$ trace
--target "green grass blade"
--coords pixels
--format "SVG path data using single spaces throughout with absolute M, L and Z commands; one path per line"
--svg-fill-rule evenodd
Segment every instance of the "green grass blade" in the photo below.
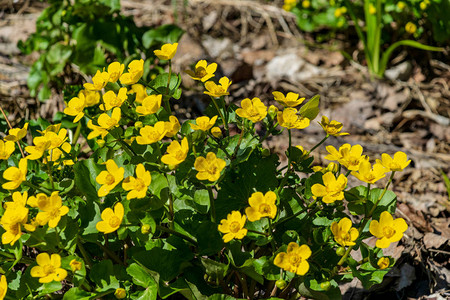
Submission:
M 441 170 L 440 171 L 441 173 L 447 190 L 448 198 L 449 196 L 449 202 L 450 200 L 450 180 L 448 176 Z

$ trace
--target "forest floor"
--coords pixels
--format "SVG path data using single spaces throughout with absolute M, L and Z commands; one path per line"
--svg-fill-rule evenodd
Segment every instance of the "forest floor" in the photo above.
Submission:
M 300 32 L 295 25 L 295 16 L 268 2 L 220 0 L 191 0 L 173 7 L 169 1 L 155 0 L 149 5 L 147 1 L 121 0 L 122 12 L 133 17 L 138 25 L 154 26 L 173 22 L 186 31 L 180 41 L 174 64 L 175 71 L 182 71 L 191 67 L 200 59 L 218 63 L 219 69 L 216 78 L 226 75 L 233 81 L 228 101 L 238 103 L 245 98 L 258 97 L 266 103 L 274 103 L 272 91 L 296 92 L 308 99 L 316 94 L 320 95 L 321 114 L 344 123 L 344 130 L 349 136 L 328 139 L 325 144 L 338 147 L 344 143 L 360 144 L 372 159 L 379 158 L 382 152 L 390 154 L 403 150 L 412 161 L 409 167 L 394 177 L 393 188 L 398 197 L 396 216 L 407 220 L 409 227 L 402 241 L 386 249 L 384 253 L 399 259 L 397 264 L 382 283 L 367 291 L 356 281 L 340 286 L 345 299 L 445 299 L 450 297 L 450 201 L 442 174 L 450 175 L 450 75 L 449 46 L 444 54 L 432 54 L 406 48 L 393 57 L 389 80 L 371 80 L 366 68 L 355 62 L 349 62 L 337 49 L 347 49 L 355 60 L 361 61 L 362 51 L 357 48 L 352 49 L 347 35 L 337 33 L 328 44 L 315 43 L 314 35 Z M 25 57 L 16 47 L 17 41 L 26 39 L 35 29 L 35 21 L 46 4 L 32 1 L 0 1 L 0 101 L 13 123 L 39 116 L 50 118 L 64 107 L 61 94 L 56 91 L 50 100 L 43 103 L 29 96 L 26 80 L 30 65 L 38 56 L 34 54 Z M 189 118 L 201 113 L 207 102 L 200 87 L 187 76 L 182 75 L 183 85 L 187 91 L 182 103 L 177 104 L 177 110 Z M 323 131 L 317 123 L 296 133 L 292 143 L 309 149 L 323 139 Z M 287 135 L 282 135 L 267 141 L 267 147 L 283 155 L 287 147 Z M 316 164 L 327 164 L 324 145 L 315 154 Z

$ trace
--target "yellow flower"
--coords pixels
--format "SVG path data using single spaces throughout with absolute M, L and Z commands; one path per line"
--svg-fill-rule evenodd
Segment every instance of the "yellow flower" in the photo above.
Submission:
M 119 122 L 121 118 L 121 109 L 117 107 L 115 108 L 114 108 L 110 116 L 106 113 L 101 114 L 98 119 L 97 121 L 99 126 L 93 125 L 93 124 L 90 119 L 88 123 L 88 128 L 92 129 L 93 131 L 88 135 L 88 139 L 91 139 L 101 135 L 103 139 L 108 133 L 108 131 L 115 127 L 119 126 Z
M 72 271 L 74 272 L 78 271 L 82 269 L 82 263 L 75 259 L 72 259 L 69 264 L 71 268 Z
M 129 92 L 127 93 L 131 94 L 135 93 L 136 94 L 135 101 L 136 102 L 140 104 L 141 104 L 144 99 L 148 96 L 146 89 L 142 84 L 133 84 Z
M 299 246 L 296 242 L 290 242 L 287 247 L 287 252 L 282 252 L 278 253 L 274 260 L 274 265 L 275 265 L 283 269 L 301 276 L 307 273 L 309 269 L 309 264 L 307 260 L 312 254 L 310 249 L 308 245 L 303 245 Z
M 284 106 L 291 107 L 295 107 L 301 104 L 305 99 L 306 98 L 300 98 L 299 100 L 299 94 L 293 93 L 294 92 L 289 92 L 285 97 L 283 93 L 276 91 L 272 92 L 273 95 L 275 100 Z
M 15 143 L 11 141 L 6 141 L 0 140 L 0 160 L 7 160 L 15 150 Z
M 405 2 L 401 1 L 400 0 L 397 4 L 397 6 L 399 10 L 403 10 L 406 6 Z
M 100 109 L 106 111 L 104 110 L 109 110 L 115 107 L 121 108 L 122 104 L 127 100 L 127 88 L 124 87 L 119 89 L 119 91 L 117 95 L 112 91 L 110 91 L 106 92 L 103 96 L 103 100 L 104 104 L 100 105 Z
M 66 215 L 70 209 L 66 206 L 62 206 L 62 200 L 60 196 L 58 191 L 54 191 L 51 196 L 47 198 L 47 201 L 38 201 L 38 208 L 42 211 L 37 214 L 36 219 L 37 223 L 42 226 L 47 224 L 51 228 L 55 228 L 58 224 L 62 216 Z
M 3 300 L 5 298 L 7 291 L 8 286 L 7 285 L 6 276 L 2 275 L 1 274 L 0 283 L 0 300 Z
M 215 126 L 216 127 L 211 128 L 211 133 L 214 137 L 219 138 L 221 138 L 223 136 L 222 133 L 221 129 L 219 127 Z
M 363 160 L 360 165 L 359 168 L 358 172 L 354 171 L 351 172 L 351 174 L 360 180 L 364 182 L 372 184 L 379 180 L 380 179 L 385 177 L 385 173 L 388 171 L 385 167 L 378 163 L 374 163 L 373 168 L 368 160 Z
M 349 170 L 353 171 L 357 171 L 359 169 L 361 162 L 368 160 L 368 156 L 362 155 L 363 150 L 362 146 L 358 144 L 353 146 L 349 144 L 345 144 L 340 147 L 338 152 L 333 146 L 327 146 L 326 149 L 330 154 L 324 157 L 325 159 L 333 161 L 337 161 Z
M 248 119 L 254 123 L 260 121 L 266 117 L 267 113 L 267 107 L 263 104 L 259 98 L 256 97 L 252 99 L 247 98 L 241 101 L 241 107 L 243 107 L 236 110 L 236 114 L 241 117 L 244 118 Z
M 122 74 L 124 70 L 125 65 L 118 62 L 114 62 L 110 64 L 109 63 L 108 70 L 109 78 L 109 82 L 115 83 L 113 82 L 115 82 L 119 79 Z
M 407 155 L 403 152 L 400 151 L 395 153 L 393 158 L 391 158 L 388 154 L 384 153 L 381 155 L 382 159 L 381 160 L 377 159 L 376 160 L 377 163 L 382 165 L 386 168 L 391 171 L 401 171 L 405 168 L 410 164 L 411 160 L 407 160 Z
M 105 129 L 99 126 L 93 124 L 92 120 L 89 120 L 87 124 L 87 127 L 92 130 L 89 134 L 87 138 L 87 139 L 91 139 L 101 135 L 102 139 L 108 134 L 108 130 Z
M 304 0 L 302 3 L 302 7 L 305 8 L 309 8 L 311 6 L 311 2 L 308 0 Z
M 60 146 L 60 148 L 56 148 L 49 151 L 49 155 L 44 159 L 44 163 L 46 163 L 49 161 L 55 162 L 56 165 L 58 165 L 58 160 L 65 157 L 65 153 L 70 153 L 72 147 L 67 141 Z M 72 165 L 74 164 L 73 160 L 69 159 L 63 161 L 64 166 L 65 165 Z
M 356 228 L 352 227 L 352 223 L 350 219 L 348 218 L 344 218 L 339 221 L 339 223 L 335 222 L 334 221 L 331 225 L 331 230 L 334 236 L 335 241 L 342 246 L 351 246 L 356 245 L 354 241 L 358 238 L 359 234 L 358 230 Z
M 426 10 L 427 6 L 427 3 L 425 1 L 421 1 L 423 2 L 420 2 L 419 6 L 421 10 Z
M 160 50 L 154 50 L 154 53 L 159 59 L 164 60 L 171 60 L 174 56 L 176 54 L 178 43 L 171 44 L 167 43 L 169 44 L 164 44 Z
M 227 243 L 233 239 L 241 239 L 246 236 L 247 232 L 247 228 L 244 228 L 246 221 L 245 215 L 241 216 L 241 213 L 238 211 L 233 211 L 227 215 L 227 219 L 222 219 L 218 226 L 218 230 L 223 233 L 226 233 L 223 237 L 224 242 Z
M 22 182 L 26 180 L 27 168 L 27 158 L 23 159 L 20 159 L 18 167 L 10 167 L 4 171 L 3 176 L 3 178 L 9 181 L 10 182 L 3 183 L 2 188 L 9 190 L 13 190 L 18 188 L 22 183 Z
M 259 220 L 264 217 L 268 217 L 272 219 L 275 218 L 277 212 L 277 208 L 275 204 L 277 196 L 274 192 L 269 191 L 264 195 L 260 192 L 253 193 L 249 199 L 249 205 L 251 206 L 246 208 L 245 211 L 249 221 L 253 222 Z
M 343 13 L 340 8 L 336 8 L 336 10 L 334 12 L 334 16 L 337 18 L 341 16 L 342 16 Z
M 139 130 L 140 136 L 136 136 L 136 142 L 141 145 L 145 145 L 154 143 L 159 141 L 163 139 L 167 131 L 165 123 L 166 122 L 160 121 L 153 126 L 145 126 Z
M 128 200 L 136 198 L 143 198 L 146 196 L 148 188 L 151 182 L 151 176 L 150 172 L 145 170 L 144 164 L 138 164 L 136 167 L 136 178 L 130 176 L 125 179 L 122 184 L 123 189 L 127 191 L 131 191 L 126 195 Z
M 184 161 L 186 159 L 189 149 L 188 141 L 186 137 L 185 136 L 181 142 L 181 146 L 177 140 L 171 142 L 167 149 L 167 153 L 163 157 L 162 155 L 161 161 L 165 164 L 174 166 L 178 165 Z
M 369 5 L 369 14 L 373 15 L 376 14 L 377 11 L 375 7 L 371 2 Z
M 344 200 L 344 194 L 343 190 L 344 190 L 347 184 L 347 178 L 344 174 L 340 174 L 337 180 L 335 176 L 332 172 L 328 172 L 322 176 L 323 181 L 324 185 L 320 184 L 315 184 L 311 187 L 311 191 L 315 197 L 323 197 L 322 201 L 326 203 L 333 203 L 337 200 Z
M 133 60 L 128 66 L 128 73 L 125 73 L 120 76 L 120 80 L 121 84 L 126 85 L 130 85 L 134 84 L 139 81 L 139 80 L 142 76 L 144 71 L 144 61 L 145 60 L 142 59 L 138 60 Z
M 208 152 L 206 158 L 202 157 L 197 157 L 194 163 L 194 167 L 198 172 L 196 176 L 197 180 L 208 180 L 212 182 L 217 181 L 220 177 L 221 172 L 225 167 L 227 163 L 223 160 L 217 157 L 213 152 Z
M 141 115 L 148 115 L 156 113 L 160 108 L 161 107 L 162 95 L 150 95 L 143 99 L 142 104 L 141 106 L 136 107 L 136 112 Z
M 185 71 L 192 79 L 197 80 L 204 82 L 211 78 L 215 76 L 214 74 L 217 68 L 217 64 L 215 63 L 211 63 L 208 67 L 206 60 L 199 60 L 195 66 L 195 70 L 194 71 L 188 70 Z
M 388 257 L 381 257 L 377 262 L 377 264 L 380 270 L 382 270 L 388 268 L 390 264 L 390 261 Z
M 389 247 L 390 243 L 397 242 L 402 238 L 404 232 L 407 230 L 408 226 L 404 219 L 398 218 L 394 220 L 392 216 L 387 210 L 381 213 L 379 221 L 373 220 L 370 222 L 369 232 L 379 239 L 376 242 L 376 247 L 381 248 L 385 248 Z
M 167 137 L 171 137 L 175 136 L 178 132 L 180 130 L 181 126 L 178 120 L 175 116 L 169 116 L 169 120 L 168 122 L 164 122 L 165 126 L 165 128 L 167 131 L 165 135 Z
M 126 290 L 122 288 L 117 288 L 114 293 L 114 295 L 116 298 L 117 299 L 124 299 L 126 296 Z
M 96 182 L 101 185 L 98 191 L 98 197 L 104 197 L 118 184 L 123 180 L 124 174 L 125 171 L 123 167 L 118 167 L 114 160 L 110 159 L 106 162 L 106 171 L 101 171 L 99 175 L 96 178 Z
M 347 135 L 350 133 L 340 132 L 342 130 L 343 124 L 339 122 L 334 120 L 330 121 L 327 116 L 322 116 L 322 120 L 319 123 L 327 135 L 338 136 Z
M 414 23 L 410 22 L 408 22 L 405 26 L 406 33 L 407 32 L 411 34 L 414 34 L 416 32 L 417 28 L 417 27 Z
M 38 266 L 35 266 L 32 268 L 30 273 L 32 277 L 39 277 L 39 283 L 48 283 L 54 281 L 61 281 L 65 279 L 67 275 L 67 271 L 61 268 L 61 259 L 60 255 L 56 254 L 52 254 L 51 257 L 46 253 L 41 253 L 37 255 L 36 260 Z
M 108 72 L 102 72 L 99 70 L 97 70 L 97 71 L 93 78 L 92 79 L 93 83 L 86 83 L 83 85 L 86 90 L 93 91 L 99 91 L 103 89 L 105 87 L 109 80 L 110 74 L 109 76 Z
M 99 232 L 103 232 L 105 234 L 110 233 L 115 231 L 119 228 L 123 218 L 124 214 L 124 209 L 123 205 L 119 202 L 117 203 L 116 203 L 114 207 L 114 211 L 110 208 L 106 208 L 101 214 L 102 221 L 101 221 L 96 224 L 96 228 Z
M 84 115 L 84 109 L 86 106 L 85 100 L 85 96 L 83 93 L 79 93 L 78 97 L 73 98 L 67 103 L 67 107 L 64 109 L 64 113 L 71 116 L 75 116 L 75 118 L 72 123 L 77 123 Z
M 226 77 L 222 77 L 219 81 L 219 85 L 218 85 L 212 81 L 207 81 L 205 84 L 206 91 L 204 93 L 213 97 L 219 97 L 227 95 L 229 95 L 229 91 L 228 93 L 227 91 L 232 82 Z
M 100 93 L 97 91 L 81 90 L 78 95 L 78 98 L 84 97 L 85 101 L 85 106 L 88 107 L 96 105 L 100 102 Z
M 31 206 L 32 207 L 37 207 L 41 206 L 42 207 L 46 205 L 47 202 L 48 204 L 48 197 L 46 194 L 42 193 L 39 193 L 35 196 L 30 196 L 27 201 L 27 205 Z
M 278 111 L 279 111 L 277 107 L 273 105 L 270 105 L 268 109 L 268 113 L 271 118 L 274 119 L 276 116 Z
M 219 116 L 215 116 L 210 119 L 210 118 L 206 116 L 201 116 L 203 117 L 198 117 L 196 120 L 196 124 L 195 124 L 190 123 L 190 125 L 193 130 L 198 130 L 207 131 L 214 126 L 215 123 L 218 117 Z
M 280 110 L 277 114 L 277 120 L 280 126 L 284 127 L 288 129 L 296 128 L 297 129 L 303 129 L 309 126 L 310 122 L 311 121 L 307 118 L 302 116 L 297 115 L 297 109 L 287 107 L 289 108 L 285 108 L 281 113 Z
M 0 222 L 5 231 L 2 236 L 2 244 L 9 244 L 12 246 L 21 237 L 22 233 L 21 229 L 21 225 L 26 225 L 29 211 L 25 206 L 27 196 L 27 192 L 24 192 L 23 197 L 20 192 L 15 192 L 13 195 L 13 202 L 7 202 L 5 205 L 6 210 L 4 212 Z M 27 230 L 32 228 L 26 227 Z
M 23 128 L 14 128 L 10 129 L 8 133 L 10 133 L 3 139 L 6 141 L 10 141 L 15 142 L 19 141 L 26 136 L 28 127 L 28 123 L 25 123 Z

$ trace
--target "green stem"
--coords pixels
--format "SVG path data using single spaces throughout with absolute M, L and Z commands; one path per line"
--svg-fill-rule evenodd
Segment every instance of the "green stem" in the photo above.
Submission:
M 170 84 L 172 71 L 172 67 L 171 60 L 169 60 L 169 67 L 168 80 L 166 90 L 166 94 L 164 97 L 164 102 L 166 111 L 170 114 L 173 112 L 171 112 L 170 103 L 170 97 L 169 93 L 170 89 Z
M 77 142 L 81 132 L 81 122 L 79 121 L 72 140 L 72 146 L 76 145 Z
M 210 201 L 210 207 L 211 221 L 214 223 L 216 223 L 216 216 L 215 205 L 215 201 L 212 189 L 212 187 L 211 185 L 206 188 L 208 188 L 208 192 Z
M 170 229 L 174 230 L 174 203 L 172 194 L 169 191 L 169 225 Z
M 270 236 L 270 234 L 254 230 L 248 229 L 246 230 L 249 232 L 254 233 L 266 236 L 266 237 Z
M 221 111 L 216 101 L 215 97 L 211 96 L 211 98 L 215 107 L 216 107 L 216 109 L 222 120 L 225 128 L 227 132 L 228 137 L 229 135 L 229 130 L 227 121 Z
M 79 237 L 78 236 L 76 244 L 82 255 L 86 264 L 91 268 L 92 268 L 93 264 L 91 259 L 89 255 L 85 249 Z
M 288 163 L 286 172 L 279 186 L 276 191 L 277 196 L 283 187 L 287 180 L 288 176 L 290 172 L 291 162 L 291 155 L 292 154 L 288 153 Z M 292 145 L 291 132 L 291 131 L 292 130 L 288 129 L 289 143 L 288 148 L 289 152 Z
M 308 155 L 318 147 L 321 145 L 328 139 L 329 135 L 326 135 L 323 139 L 308 152 Z
M 278 122 L 276 122 L 273 126 L 269 126 L 269 128 L 267 128 L 267 130 L 265 134 L 261 140 L 260 141 L 261 145 L 262 143 L 270 134 L 273 128 L 275 128 L 278 124 Z
M 269 231 L 271 238 L 270 242 L 271 242 L 272 247 L 274 251 L 277 249 L 276 241 L 275 241 L 273 233 L 274 232 L 273 230 L 272 221 L 269 217 L 268 219 L 269 223 Z
M 31 188 L 33 188 L 35 190 L 40 191 L 49 195 L 51 194 L 51 191 L 48 190 L 44 188 L 37 186 L 33 184 L 29 181 L 25 182 L 23 184 L 30 187 Z
M 232 158 L 235 158 L 239 149 L 241 143 L 245 132 L 245 126 L 244 126 L 241 131 L 239 139 L 235 149 L 233 153 Z
M 96 244 L 112 259 L 117 263 L 121 265 L 126 265 L 116 254 L 109 249 L 109 247 L 105 247 L 104 245 L 97 241 Z M 107 237 L 105 237 L 105 240 L 107 240 Z
M 156 225 L 156 229 L 161 231 L 169 233 L 177 236 L 189 242 L 195 246 L 198 246 L 197 242 L 191 238 L 181 233 L 171 229 L 165 227 L 160 225 Z

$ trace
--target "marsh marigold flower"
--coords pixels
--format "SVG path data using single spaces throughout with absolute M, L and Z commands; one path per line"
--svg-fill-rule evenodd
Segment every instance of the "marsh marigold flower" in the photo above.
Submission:
M 379 221 L 373 220 L 370 222 L 369 232 L 379 239 L 376 242 L 376 247 L 381 248 L 385 248 L 389 247 L 390 243 L 397 242 L 402 238 L 404 232 L 407 230 L 408 226 L 404 219 L 398 218 L 394 220 L 392 216 L 387 210 L 381 213 Z
M 408 22 L 405 26 L 406 33 L 407 32 L 411 34 L 414 34 L 417 30 L 417 26 L 413 23 L 412 22 Z
M 97 91 L 81 90 L 78 95 L 78 98 L 83 97 L 84 97 L 85 105 L 87 107 L 93 106 L 98 104 L 100 101 L 100 93 Z
M 117 288 L 114 293 L 115 298 L 118 299 L 122 299 L 126 298 L 126 290 L 122 288 Z
M 122 186 L 124 190 L 129 191 L 127 195 L 128 200 L 136 198 L 143 198 L 146 196 L 148 188 L 151 182 L 151 176 L 150 172 L 146 170 L 142 163 L 136 166 L 136 178 L 131 176 L 128 177 L 123 181 Z
M 335 222 L 334 221 L 331 225 L 331 230 L 334 236 L 335 241 L 342 246 L 351 246 L 356 245 L 354 241 L 358 238 L 359 234 L 358 230 L 356 228 L 352 227 L 352 223 L 350 219 L 348 218 L 344 218 L 339 221 L 339 223 Z
M 109 63 L 108 70 L 109 78 L 109 82 L 115 83 L 113 82 L 115 82 L 119 79 L 123 72 L 125 67 L 124 64 L 122 64 L 118 62 L 114 62 L 110 64 Z
M 205 84 L 206 91 L 204 93 L 213 97 L 219 97 L 227 95 L 229 95 L 228 89 L 232 82 L 226 77 L 222 77 L 219 81 L 219 85 L 212 81 L 207 81 Z
M 301 104 L 305 99 L 306 98 L 299 98 L 299 94 L 291 92 L 287 93 L 285 97 L 283 93 L 276 91 L 272 92 L 273 95 L 275 100 L 284 106 L 289 107 L 295 107 Z
M 77 123 L 84 115 L 84 109 L 86 106 L 85 97 L 83 93 L 79 93 L 78 97 L 73 98 L 67 103 L 67 107 L 63 110 L 66 115 L 74 116 L 75 118 L 72 123 Z
M 128 66 L 128 73 L 125 73 L 120 76 L 120 80 L 121 84 L 126 85 L 130 85 L 134 84 L 139 81 L 139 80 L 142 76 L 144 71 L 143 66 L 144 68 L 144 61 L 145 60 L 142 59 L 138 60 L 133 60 Z
M 120 183 L 123 179 L 125 171 L 123 167 L 118 167 L 114 160 L 110 159 L 106 163 L 107 171 L 101 171 L 99 175 L 96 178 L 96 182 L 102 185 L 98 191 L 98 197 L 104 197 Z
M 245 212 L 247 216 L 249 221 L 253 222 L 259 220 L 264 217 L 268 217 L 272 219 L 275 218 L 277 212 L 277 208 L 275 204 L 277 196 L 273 191 L 268 191 L 265 195 L 260 192 L 256 192 L 252 194 L 248 201 L 249 201 L 250 207 L 245 208 Z
M 175 166 L 180 164 L 181 163 L 186 159 L 189 149 L 188 141 L 186 137 L 185 136 L 181 142 L 181 146 L 177 140 L 171 142 L 167 149 L 167 154 L 163 155 L 161 159 L 161 161 L 165 164 Z
M 222 131 L 219 127 L 215 126 L 216 127 L 211 128 L 211 134 L 216 138 L 221 138 L 223 136 Z
M 0 140 L 0 160 L 7 160 L 15 150 L 15 143 L 11 141 L 6 141 Z
M 62 200 L 60 196 L 58 191 L 56 191 L 51 194 L 51 196 L 46 199 L 48 201 L 38 201 L 38 208 L 42 211 L 37 214 L 36 219 L 37 223 L 42 226 L 47 224 L 51 228 L 55 228 L 58 224 L 62 216 L 66 215 L 69 211 L 68 207 L 62 205 Z
M 54 281 L 61 281 L 65 279 L 67 275 L 67 271 L 61 268 L 61 258 L 59 254 L 54 254 L 50 255 L 46 253 L 41 253 L 36 256 L 36 261 L 38 265 L 32 268 L 30 273 L 32 277 L 39 277 L 39 283 L 48 283 Z
M 122 104 L 127 100 L 127 88 L 123 87 L 124 88 L 120 88 L 117 95 L 113 92 L 115 91 L 110 91 L 106 92 L 103 96 L 103 100 L 104 104 L 100 105 L 100 109 L 106 111 L 104 110 L 109 110 L 115 107 L 121 108 Z
M 315 197 L 323 197 L 322 200 L 325 203 L 333 203 L 337 200 L 344 200 L 344 194 L 343 190 L 344 190 L 347 184 L 347 178 L 344 174 L 340 174 L 337 180 L 335 176 L 332 172 L 328 172 L 322 176 L 323 182 L 325 184 L 315 184 L 311 187 L 311 191 Z
M 361 145 L 356 145 L 352 146 L 349 144 L 343 144 L 339 149 L 339 151 L 334 147 L 330 145 L 325 148 L 329 153 L 329 155 L 325 156 L 325 159 L 333 161 L 337 161 L 349 170 L 354 171 L 358 170 L 362 161 L 367 161 L 369 157 L 362 155 L 363 149 Z
M 290 242 L 287 247 L 287 252 L 282 252 L 278 253 L 274 260 L 274 265 L 275 265 L 285 270 L 296 274 L 301 276 L 305 274 L 309 271 L 309 264 L 307 260 L 312 254 L 310 249 L 308 245 L 303 245 L 299 246 L 296 242 Z
M 93 78 L 92 79 L 93 83 L 86 83 L 83 85 L 85 89 L 89 90 L 90 91 L 99 91 L 103 89 L 109 81 L 110 74 L 109 76 L 108 72 L 97 70 L 97 71 Z
M 391 158 L 388 154 L 384 153 L 381 156 L 382 160 L 376 159 L 376 163 L 380 164 L 386 168 L 390 171 L 401 171 L 405 168 L 410 164 L 411 160 L 407 160 L 407 155 L 403 152 L 400 151 L 395 153 L 393 158 Z
M 198 172 L 196 176 L 197 180 L 208 180 L 212 182 L 216 181 L 220 178 L 221 172 L 226 166 L 226 162 L 221 159 L 216 157 L 215 153 L 211 152 L 208 152 L 206 158 L 202 157 L 197 157 L 194 163 L 194 167 Z
M 178 43 L 172 43 L 174 44 L 167 43 L 162 46 L 160 50 L 154 50 L 154 53 L 159 59 L 164 60 L 171 60 L 174 56 L 176 54 Z
M 280 110 L 277 114 L 277 120 L 280 126 L 290 129 L 294 128 L 297 129 L 303 129 L 309 126 L 311 121 L 307 118 L 302 116 L 297 115 L 297 109 L 288 107 L 289 108 L 285 108 L 282 112 Z
M 380 179 L 385 177 L 385 173 L 388 171 L 385 167 L 378 163 L 375 163 L 372 167 L 369 161 L 365 160 L 363 161 L 362 161 L 359 167 L 358 171 L 352 171 L 352 173 L 351 174 L 360 180 L 364 182 L 372 184 L 379 180 Z
M 34 231 L 34 227 L 27 224 L 28 212 L 30 211 L 25 206 L 27 199 L 28 194 L 24 191 L 23 195 L 19 192 L 15 192 L 13 195 L 13 202 L 9 202 L 5 203 L 5 210 L 0 220 L 0 224 L 1 224 L 5 231 L 2 236 L 2 244 L 10 244 L 11 246 L 22 236 L 21 226 L 30 231 Z
M 369 5 L 369 13 L 372 15 L 376 14 L 377 10 L 375 6 L 371 3 Z
M 5 298 L 7 291 L 7 284 L 6 277 L 5 275 L 1 275 L 0 280 L 0 300 L 3 300 Z
M 330 121 L 327 116 L 322 116 L 322 120 L 319 123 L 327 135 L 338 136 L 347 135 L 350 133 L 341 132 L 343 125 L 343 124 L 339 122 L 334 120 Z
M 263 104 L 259 98 L 256 97 L 252 99 L 247 98 L 242 100 L 241 103 L 241 108 L 236 109 L 236 114 L 241 117 L 247 119 L 248 119 L 254 123 L 260 121 L 266 117 L 267 113 L 267 107 Z
M 142 102 L 141 106 L 136 107 L 136 112 L 141 115 L 148 115 L 156 113 L 160 108 L 161 107 L 162 95 L 150 95 L 143 99 Z
M 103 139 L 104 138 L 112 128 L 119 126 L 119 122 L 121 118 L 121 109 L 117 107 L 115 108 L 114 108 L 110 116 L 106 113 L 101 114 L 98 119 L 97 122 L 98 122 L 98 126 L 93 124 L 92 120 L 89 120 L 87 125 L 92 131 L 88 136 L 87 138 L 90 139 L 94 138 L 100 135 Z
M 124 209 L 123 205 L 119 202 L 117 203 L 116 203 L 114 207 L 114 211 L 110 208 L 106 208 L 101 214 L 102 221 L 98 222 L 96 225 L 96 227 L 99 232 L 103 232 L 105 234 L 113 232 L 117 230 L 120 226 L 121 225 L 124 214 Z
M 3 176 L 3 178 L 9 181 L 9 182 L 4 183 L 2 186 L 4 189 L 11 190 L 17 189 L 22 183 L 22 182 L 26 180 L 27 168 L 28 164 L 27 163 L 27 158 L 23 159 L 20 159 L 18 167 L 10 167 L 4 171 Z
M 136 94 L 135 101 L 137 103 L 141 104 L 144 98 L 145 99 L 148 95 L 146 89 L 142 84 L 133 84 L 129 92 L 128 90 L 129 95 L 130 94 Z
M 212 63 L 208 66 L 206 60 L 199 60 L 195 66 L 195 67 L 194 71 L 188 70 L 184 71 L 194 80 L 196 80 L 204 82 L 211 78 L 215 76 L 214 74 L 217 68 L 217 64 L 216 63 Z
M 166 122 L 160 121 L 153 126 L 145 126 L 139 130 L 140 136 L 136 136 L 136 142 L 141 145 L 153 144 L 154 143 L 159 141 L 163 139 L 167 132 L 167 131 L 165 123 Z
M 406 6 L 405 2 L 401 1 L 400 0 L 397 4 L 397 7 L 400 11 L 404 9 Z
M 223 236 L 223 240 L 226 244 L 233 239 L 241 239 L 247 235 L 247 230 L 248 229 L 244 228 L 246 221 L 246 216 L 241 214 L 239 211 L 233 211 L 227 215 L 227 219 L 222 219 L 218 226 L 218 230 L 226 235 Z
M 213 116 L 210 120 L 210 118 L 206 116 L 201 116 L 203 117 L 198 117 L 196 120 L 196 124 L 194 124 L 190 123 L 191 128 L 194 130 L 208 131 L 209 129 L 213 127 L 218 117 L 219 116 Z
M 23 128 L 13 128 L 8 131 L 8 135 L 3 139 L 6 141 L 10 141 L 15 142 L 19 141 L 25 137 L 27 133 L 28 125 L 28 123 L 25 123 Z
M 169 116 L 169 121 L 164 123 L 166 131 L 165 137 L 171 137 L 175 136 L 178 132 L 180 130 L 181 126 L 176 116 Z
M 74 272 L 78 271 L 82 269 L 82 263 L 75 259 L 72 259 L 69 264 L 71 268 L 72 272 Z

